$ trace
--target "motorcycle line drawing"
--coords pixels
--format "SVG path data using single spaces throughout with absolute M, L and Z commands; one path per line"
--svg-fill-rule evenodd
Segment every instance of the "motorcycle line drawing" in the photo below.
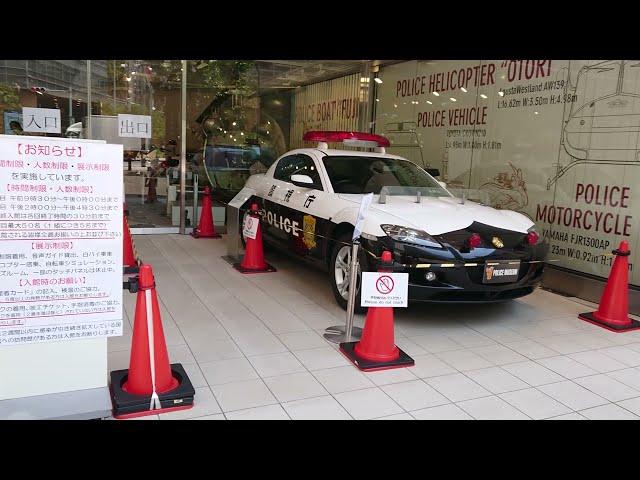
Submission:
M 528 215 L 525 210 L 529 203 L 529 199 L 526 182 L 524 178 L 522 169 L 515 166 L 509 161 L 511 171 L 501 172 L 497 173 L 492 179 L 480 185 L 479 189 L 488 191 L 491 199 L 491 204 L 494 208 L 512 210 Z
M 618 165 L 640 166 L 640 92 L 640 61 L 607 60 L 581 66 L 575 73 L 574 61 L 568 61 L 564 92 L 565 110 L 561 138 L 561 147 L 559 151 L 555 175 L 547 180 L 546 189 L 548 190 L 573 167 L 583 164 Z

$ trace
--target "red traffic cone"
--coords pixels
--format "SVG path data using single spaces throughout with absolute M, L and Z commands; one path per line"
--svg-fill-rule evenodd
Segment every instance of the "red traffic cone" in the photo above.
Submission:
M 393 307 L 369 307 L 367 313 L 361 340 L 357 342 L 340 343 L 340 349 L 360 370 L 371 371 L 405 367 L 414 365 L 414 360 L 394 344 L 394 326 Z M 382 265 L 378 272 L 391 272 L 393 266 L 392 257 L 390 251 L 384 251 L 381 258 Z
M 277 270 L 265 262 L 263 248 L 261 228 L 257 204 L 253 202 L 248 215 L 258 220 L 255 238 L 245 237 L 246 246 L 245 253 L 241 263 L 237 263 L 232 266 L 242 273 L 250 273 L 273 272 Z
M 628 258 L 630 254 L 629 246 L 627 241 L 622 241 L 617 249 L 612 252 L 616 257 L 600 301 L 598 311 L 579 314 L 579 318 L 586 321 L 615 332 L 627 331 L 640 329 L 640 322 L 630 318 L 628 314 Z
M 165 340 L 151 265 L 141 265 L 140 271 L 129 369 L 111 372 L 111 389 L 115 418 L 131 418 L 191 408 L 195 391 L 186 373 L 180 364 L 170 364 Z
M 220 238 L 222 235 L 217 234 L 215 230 L 212 213 L 211 191 L 209 186 L 204 188 L 202 204 L 201 214 L 198 227 L 194 229 L 191 235 L 195 238 Z
M 135 252 L 135 246 L 132 239 L 126 216 L 123 215 L 123 266 L 125 274 L 129 274 L 138 273 L 140 263 Z

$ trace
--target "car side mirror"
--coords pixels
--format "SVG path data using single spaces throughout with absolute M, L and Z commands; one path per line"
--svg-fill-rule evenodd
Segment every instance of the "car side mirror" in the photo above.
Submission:
M 426 170 L 431 176 L 435 177 L 439 177 L 440 175 L 439 169 L 435 168 L 427 168 Z
M 295 174 L 290 176 L 290 182 L 294 185 L 302 188 L 317 189 L 321 188 L 319 185 L 313 182 L 312 178 L 307 175 L 299 174 Z

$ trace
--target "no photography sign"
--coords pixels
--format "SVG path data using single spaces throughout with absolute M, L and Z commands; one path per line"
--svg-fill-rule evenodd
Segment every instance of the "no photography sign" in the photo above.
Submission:
M 365 272 L 362 272 L 362 283 L 361 306 L 366 307 L 376 306 L 377 307 L 407 307 L 408 287 L 408 273 Z

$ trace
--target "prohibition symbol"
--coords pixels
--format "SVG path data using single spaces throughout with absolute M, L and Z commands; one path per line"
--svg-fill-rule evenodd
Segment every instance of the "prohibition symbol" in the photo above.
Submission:
M 378 278 L 376 282 L 376 289 L 382 294 L 388 294 L 392 292 L 394 287 L 394 282 L 391 276 L 385 275 Z

